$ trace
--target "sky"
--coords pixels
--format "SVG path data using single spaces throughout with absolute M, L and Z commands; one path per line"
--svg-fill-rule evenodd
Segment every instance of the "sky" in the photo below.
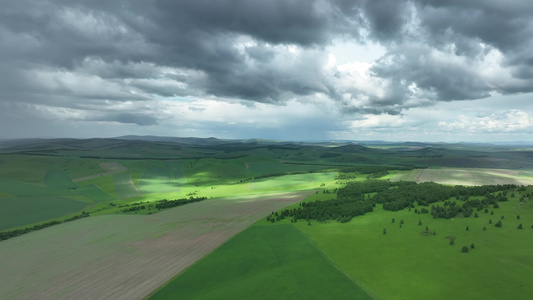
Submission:
M 126 135 L 146 135 L 240 139 L 258 138 L 280 140 L 367 140 L 449 142 L 482 142 L 533 141 L 533 2 L 529 0 L 323 0 L 119 0 L 113 1 L 81 0 L 0 0 L 0 138 L 107 137 Z

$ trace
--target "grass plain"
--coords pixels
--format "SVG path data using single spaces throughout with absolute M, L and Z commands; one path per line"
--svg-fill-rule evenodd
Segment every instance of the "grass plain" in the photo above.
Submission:
M 430 214 L 416 214 L 407 210 L 396 212 L 385 211 L 377 207 L 375 212 L 357 217 L 345 224 L 333 222 L 308 226 L 299 222 L 294 224 L 301 231 L 325 253 L 337 267 L 347 274 L 376 299 L 524 299 L 533 293 L 533 286 L 529 280 L 533 266 L 530 250 L 533 245 L 533 201 L 522 205 L 515 198 L 510 201 L 500 203 L 500 208 L 494 210 L 494 215 L 480 211 L 478 218 L 433 219 Z M 502 228 L 497 228 L 494 224 L 504 215 Z M 437 235 L 423 235 L 426 226 Z M 449 236 L 455 237 L 455 244 L 450 246 Z M 466 253 L 461 253 L 462 246 L 468 247 L 470 251 Z M 405 224 L 400 229 L 399 220 L 404 220 Z M 516 227 L 522 223 L 524 229 L 520 230 Z M 493 219 L 493 224 L 489 224 L 489 219 Z M 417 225 L 420 219 L 423 225 Z M 475 245 L 474 249 L 470 248 L 471 244 Z M 392 217 L 397 221 L 392 223 Z
M 253 226 L 242 232 L 179 276 L 148 299 L 154 300 L 173 299 L 371 299 L 364 291 L 331 264 L 315 246 L 311 244 L 303 234 L 289 224 Z
M 87 203 L 85 203 L 61 197 L 51 196 L 43 196 L 37 197 L 28 197 L 6 198 L 0 199 L 0 230 L 4 230 L 29 224 L 40 222 L 46 220 L 57 218 L 79 211 L 87 207 Z

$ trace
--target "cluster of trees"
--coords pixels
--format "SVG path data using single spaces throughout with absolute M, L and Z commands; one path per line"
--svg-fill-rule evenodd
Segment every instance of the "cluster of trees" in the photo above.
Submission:
M 256 177 L 250 177 L 240 180 L 239 183 L 242 183 L 255 180 L 268 178 L 284 176 L 289 175 L 295 175 L 302 174 L 317 173 L 322 171 L 320 170 L 310 170 L 308 171 L 303 171 L 285 172 L 273 173 L 255 176 Z
M 383 177 L 389 174 L 389 172 L 385 170 L 384 171 L 380 171 L 372 173 L 366 176 L 367 179 L 375 179 Z
M 367 175 L 366 178 L 369 179 L 377 179 L 382 177 L 388 175 L 390 170 L 410 170 L 414 169 L 413 167 L 395 166 L 354 166 L 356 167 L 343 168 L 339 170 L 339 173 L 335 180 L 347 180 L 352 179 L 357 177 L 356 173 L 357 174 L 362 174 Z
M 339 172 L 344 173 L 351 173 L 370 174 L 375 173 L 392 170 L 402 170 L 406 171 L 415 169 L 413 168 L 415 167 L 401 166 L 386 166 L 366 165 L 363 165 L 359 166 L 355 166 L 343 168 L 339 170 Z
M 202 201 L 207 199 L 207 197 L 189 197 L 188 199 L 186 198 L 179 199 L 173 200 L 168 200 L 166 199 L 158 201 L 155 206 L 158 210 L 170 208 L 180 206 L 191 203 L 196 202 Z
M 146 206 L 144 205 L 140 205 L 142 206 L 135 206 L 128 208 L 122 210 L 122 212 L 126 213 L 129 212 L 133 212 L 142 210 L 146 209 Z
M 415 204 L 426 206 L 419 210 L 415 209 L 415 213 L 429 213 L 428 204 L 444 201 L 444 206 L 431 205 L 431 214 L 436 218 L 451 218 L 461 214 L 466 217 L 470 216 L 477 210 L 487 209 L 490 204 L 497 208 L 497 201 L 507 201 L 507 194 L 509 190 L 516 189 L 517 185 L 491 185 L 470 187 L 460 186 L 447 186 L 429 182 L 417 184 L 416 182 L 393 182 L 381 180 L 369 180 L 361 182 L 351 182 L 344 187 L 333 191 L 337 193 L 337 199 L 333 199 L 324 201 L 302 202 L 298 208 L 284 210 L 279 213 L 273 213 L 267 217 L 267 221 L 273 222 L 292 217 L 293 222 L 301 219 L 306 220 L 315 220 L 320 222 L 330 220 L 336 220 L 340 222 L 347 222 L 356 216 L 371 212 L 377 203 L 383 204 L 384 210 L 397 211 L 408 207 L 413 209 Z M 465 202 L 461 204 L 447 199 L 454 198 Z M 475 199 L 469 200 L 470 198 L 484 196 L 484 199 Z
M 8 231 L 4 231 L 0 232 L 0 240 L 6 240 L 10 238 L 16 237 L 30 232 L 50 227 L 59 224 L 66 222 L 74 221 L 75 220 L 86 217 L 89 217 L 89 213 L 88 213 L 84 211 L 82 213 L 69 218 L 62 221 L 57 221 L 57 220 L 39 224 L 37 224 L 31 227 L 27 227 L 22 229 L 16 229 Z
M 455 201 L 445 201 L 442 206 L 438 206 L 432 205 L 431 210 L 431 215 L 435 218 L 443 218 L 447 219 L 457 217 L 455 216 L 461 215 L 464 217 L 470 217 L 473 213 L 476 217 L 479 215 L 476 213 L 484 209 L 487 213 L 489 205 L 493 205 L 494 209 L 499 207 L 495 199 L 490 197 L 486 197 L 481 200 L 477 199 L 471 200 L 467 200 L 461 204 L 459 204 Z M 473 212 L 475 208 L 477 212 Z
M 460 186 L 446 186 L 431 182 L 422 183 L 418 184 L 409 182 L 409 183 L 402 182 L 394 183 L 389 182 L 389 188 L 381 191 L 372 198 L 374 202 L 383 204 L 383 208 L 387 210 L 396 211 L 409 207 L 414 207 L 415 203 L 424 206 L 428 206 L 429 204 L 447 200 L 453 197 L 460 200 L 467 201 L 470 197 L 479 196 L 485 196 L 490 203 L 495 203 L 498 201 L 507 201 L 506 195 L 508 190 L 515 189 L 517 185 L 490 185 L 470 187 Z M 471 207 L 477 205 L 482 205 L 473 200 L 467 206 Z M 499 191 L 505 191 L 495 196 L 490 194 Z
M 298 208 L 284 210 L 279 213 L 275 212 L 267 217 L 267 221 L 273 222 L 285 219 L 290 217 L 292 222 L 297 222 L 297 220 L 315 220 L 321 222 L 331 220 L 335 220 L 342 223 L 349 222 L 353 217 L 362 215 L 368 212 L 372 212 L 374 205 L 370 199 L 366 199 L 363 197 L 359 197 L 356 199 L 334 199 L 323 201 L 302 202 Z

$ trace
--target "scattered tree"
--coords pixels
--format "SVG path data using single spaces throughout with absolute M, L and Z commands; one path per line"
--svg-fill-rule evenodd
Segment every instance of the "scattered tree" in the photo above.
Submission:
M 418 225 L 422 225 L 421 219 L 419 219 Z
M 469 226 L 466 226 L 466 231 L 469 231 Z
M 486 231 L 486 227 L 484 225 L 483 227 L 483 231 Z
M 492 219 L 489 219 L 489 224 L 492 224 Z
M 517 215 L 517 219 L 520 219 L 520 215 Z
M 472 243 L 470 247 L 472 249 L 476 248 L 475 247 L 474 243 Z
M 476 212 L 474 216 L 476 218 L 478 218 L 478 213 Z
M 517 228 L 519 229 L 523 229 L 522 223 L 520 223 Z
M 461 250 L 462 253 L 467 253 L 469 251 L 467 246 L 463 246 Z
M 502 227 L 502 223 L 500 219 L 495 225 L 496 227 L 500 227 L 501 228 Z
M 392 219 L 392 223 L 395 223 L 395 219 L 393 217 Z
M 386 229 L 384 227 L 383 232 L 384 236 L 386 233 Z

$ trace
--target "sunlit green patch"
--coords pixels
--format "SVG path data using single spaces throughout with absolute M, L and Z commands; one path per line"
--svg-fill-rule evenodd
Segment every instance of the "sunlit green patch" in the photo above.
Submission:
M 121 172 L 123 173 L 118 173 L 113 175 L 113 179 L 115 187 L 115 189 L 117 193 L 120 198 L 130 198 L 140 196 L 140 195 L 136 188 L 131 180 L 130 175 L 125 172 Z

